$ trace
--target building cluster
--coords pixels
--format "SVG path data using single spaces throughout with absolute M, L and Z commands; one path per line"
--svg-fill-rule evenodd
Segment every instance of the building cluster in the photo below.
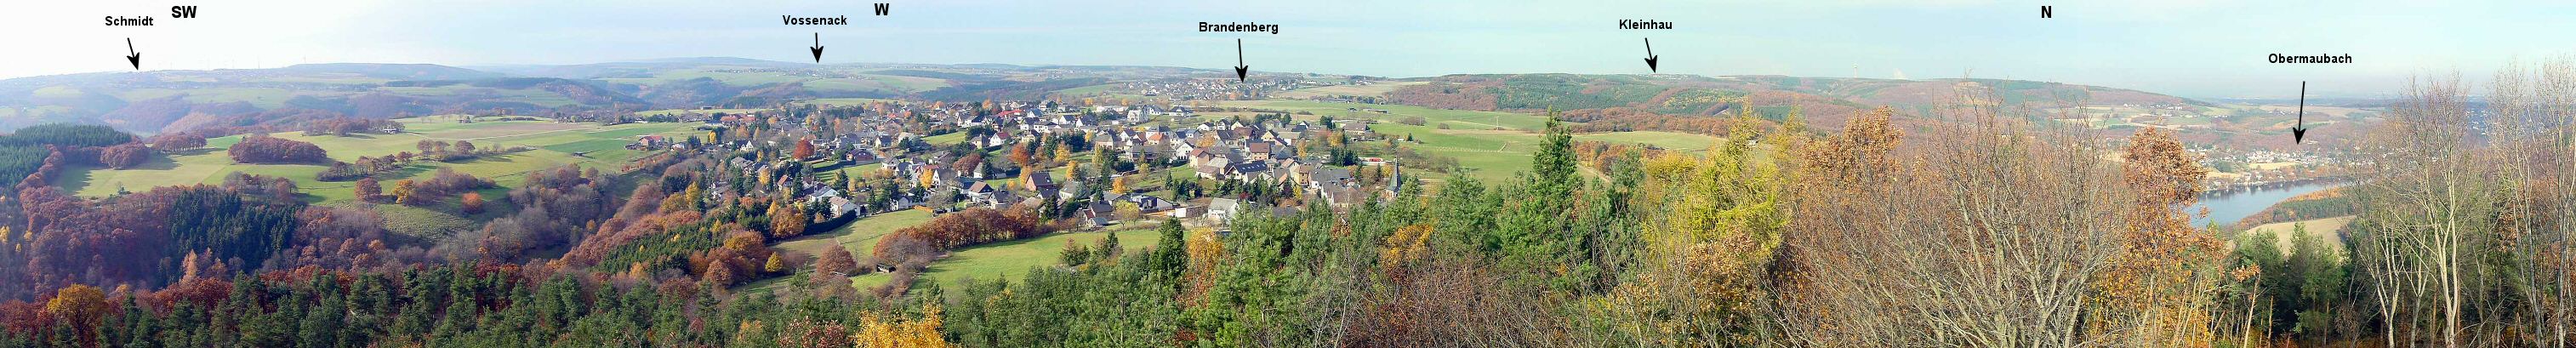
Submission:
M 950 210 L 974 207 L 1053 206 L 1055 215 L 1102 226 L 1154 215 L 1222 222 L 1250 209 L 1276 209 L 1281 201 L 1346 209 L 1364 200 L 1391 195 L 1396 185 L 1364 185 L 1354 170 L 1373 170 L 1382 177 L 1396 171 L 1389 161 L 1376 158 L 1338 160 L 1311 148 L 1317 143 L 1379 140 L 1366 123 L 1343 121 L 1328 125 L 1320 121 L 1276 117 L 1203 119 L 1189 107 L 1174 105 L 1078 105 L 1048 101 L 1004 101 L 988 105 L 951 103 L 928 105 L 912 103 L 863 116 L 825 131 L 804 126 L 822 123 L 794 119 L 792 111 L 774 110 L 693 117 L 705 134 L 684 139 L 641 135 L 630 147 L 705 152 L 725 159 L 722 166 L 748 177 L 776 179 L 745 193 L 738 183 L 706 183 L 705 192 L 712 200 L 744 194 L 793 195 L 824 217 L 862 216 L 902 209 Z M 1187 194 L 1169 187 L 1173 180 L 1192 180 L 1192 186 L 1259 187 L 1270 195 Z M 1055 162 L 1052 168 L 1033 168 L 1004 157 L 1042 147 L 1071 160 Z M 1065 162 L 1096 161 L 1111 156 L 1122 170 L 1094 162 L 1066 168 Z M 768 130 L 760 135 L 744 136 L 743 128 Z M 759 155 L 791 152 L 805 155 Z

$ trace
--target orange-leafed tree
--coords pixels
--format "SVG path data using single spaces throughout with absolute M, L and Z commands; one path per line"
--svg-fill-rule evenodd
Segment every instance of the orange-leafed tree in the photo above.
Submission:
M 797 160 L 804 160 L 813 158 L 816 152 L 816 150 L 812 144 L 812 138 L 799 139 L 793 149 L 793 154 Z
M 462 195 L 460 202 L 460 210 L 467 215 L 478 214 L 484 211 L 485 201 L 483 197 L 479 193 L 473 192 L 469 192 Z
M 2135 195 L 2127 228 L 2118 236 L 2122 247 L 2108 271 L 2093 281 L 2095 290 L 2101 294 L 2101 308 L 2090 313 L 2088 334 L 2126 342 L 2163 342 L 2174 346 L 2201 347 L 2212 345 L 2210 298 L 2200 293 L 2217 285 L 2222 275 L 2218 263 L 2224 255 L 2225 242 L 2190 225 L 2188 215 L 2175 214 L 2196 202 L 2203 189 L 2204 177 L 2209 173 L 2172 133 L 2149 127 L 2133 136 L 2122 154 L 2123 181 Z

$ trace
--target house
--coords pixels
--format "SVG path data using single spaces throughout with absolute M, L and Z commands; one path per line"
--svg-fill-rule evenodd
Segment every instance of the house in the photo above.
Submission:
M 1077 213 L 1077 216 L 1083 217 L 1083 222 L 1089 227 L 1097 227 L 1109 225 L 1120 220 L 1114 215 L 1116 214 L 1114 206 L 1106 203 L 1094 201 L 1084 205 Z
M 1257 159 L 1271 159 L 1280 158 L 1279 153 L 1280 149 L 1277 148 L 1274 143 L 1263 141 L 1253 141 L 1245 143 L 1244 150 L 1247 157 Z
M 971 199 L 978 201 L 990 201 L 997 190 L 984 182 L 976 182 L 976 183 L 960 188 L 960 192 Z
M 877 163 L 883 160 L 878 157 L 874 151 L 865 149 L 855 149 L 850 151 L 844 156 L 844 160 L 848 161 L 852 165 L 863 165 Z
M 1220 223 L 1229 221 L 1239 213 L 1242 205 L 1240 201 L 1232 199 L 1222 198 L 1211 199 L 1207 207 L 1204 215 Z
M 833 197 L 828 200 L 828 206 L 831 213 L 831 217 L 836 218 L 844 216 L 866 214 L 864 206 L 842 197 Z
M 1027 199 L 1018 197 L 1009 191 L 1005 190 L 995 190 L 983 203 L 989 208 L 993 208 L 998 209 L 1007 207 L 1013 204 L 1024 203 Z
M 1214 165 L 1193 165 L 1192 169 L 1197 177 L 1203 179 L 1218 180 L 1227 178 L 1227 167 Z
M 1276 174 L 1268 173 L 1270 169 L 1265 161 L 1244 161 L 1236 163 L 1226 168 L 1231 177 L 1237 180 L 1253 180 L 1257 178 L 1271 178 Z
M 1315 189 L 1320 189 L 1330 187 L 1350 187 L 1355 183 L 1350 170 L 1336 167 L 1322 167 L 1314 169 L 1302 179 L 1305 186 Z
M 1321 188 L 1314 191 L 1316 195 L 1321 197 L 1323 202 L 1330 206 L 1338 208 L 1346 208 L 1358 204 L 1365 196 L 1361 189 L 1346 187 L 1333 186 Z
M 1167 211 L 1176 209 L 1180 206 L 1173 202 L 1154 196 L 1139 194 L 1131 194 L 1123 197 L 1123 200 L 1131 203 L 1137 206 L 1141 212 L 1147 213 Z
M 1058 182 L 1052 177 L 1051 173 L 1042 171 L 1038 171 L 1023 176 L 1023 184 L 1031 189 L 1043 191 L 1053 191 L 1061 188 Z
M 1062 184 L 1062 188 L 1058 192 L 1058 200 L 1074 200 L 1084 192 L 1084 182 L 1080 181 L 1067 181 Z

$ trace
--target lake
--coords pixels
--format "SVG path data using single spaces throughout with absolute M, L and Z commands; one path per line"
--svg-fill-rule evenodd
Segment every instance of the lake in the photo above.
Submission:
M 2233 191 L 2222 194 L 2203 196 L 2199 203 L 2188 209 L 2186 213 L 2196 213 L 2202 208 L 2209 208 L 2208 216 L 2195 218 L 2192 222 L 2192 226 L 2207 226 L 2213 221 L 2225 224 L 2232 224 L 2289 198 L 2322 190 L 2346 185 L 2348 183 L 2337 181 L 2305 183 L 2287 186 L 2258 188 Z

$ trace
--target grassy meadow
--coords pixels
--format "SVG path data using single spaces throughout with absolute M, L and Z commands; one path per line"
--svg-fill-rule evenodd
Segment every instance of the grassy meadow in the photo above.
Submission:
M 504 187 L 479 191 L 488 198 L 496 198 L 525 180 L 525 173 L 567 165 L 580 165 L 615 170 L 647 153 L 623 148 L 637 136 L 652 134 L 679 135 L 693 132 L 688 123 L 628 124 L 611 126 L 543 121 L 494 121 L 459 124 L 449 117 L 402 119 L 409 131 L 399 134 L 356 134 L 346 137 L 327 135 L 309 136 L 296 132 L 277 132 L 270 136 L 312 143 L 326 150 L 331 159 L 350 162 L 362 156 L 379 157 L 405 151 L 416 151 L 419 140 L 472 141 L 480 148 L 505 148 L 527 146 L 533 150 L 500 153 L 454 163 L 423 161 L 388 177 L 378 178 L 389 188 L 395 180 L 428 179 L 443 167 L 492 180 Z M 183 150 L 125 170 L 80 165 L 69 169 L 58 183 L 67 190 L 84 197 L 107 197 L 123 191 L 139 192 L 155 187 L 221 183 L 228 174 L 236 172 L 285 178 L 294 181 L 307 200 L 320 205 L 367 204 L 356 200 L 353 182 L 322 182 L 314 176 L 328 166 L 321 164 L 235 164 L 224 149 L 242 138 L 238 135 L 208 140 L 209 147 Z M 452 201 L 421 208 L 379 204 L 391 230 L 417 236 L 437 235 L 473 226 L 472 222 L 512 210 L 504 200 L 492 199 L 493 204 L 481 216 L 460 216 Z

